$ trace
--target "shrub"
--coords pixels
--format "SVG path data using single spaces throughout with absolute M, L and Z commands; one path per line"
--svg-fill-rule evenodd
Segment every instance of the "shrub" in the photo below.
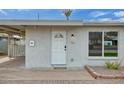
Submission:
M 107 62 L 105 63 L 107 68 L 110 69 L 118 70 L 120 66 L 120 63 L 118 62 Z

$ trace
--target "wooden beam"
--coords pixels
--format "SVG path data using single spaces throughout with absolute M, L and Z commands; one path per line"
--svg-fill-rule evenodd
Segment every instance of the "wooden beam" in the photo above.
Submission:
M 22 33 L 22 32 L 15 30 L 14 30 L 7 28 L 0 26 L 0 29 L 6 31 L 17 33 Z
M 1 27 L 7 28 L 13 30 L 19 31 L 21 30 L 10 26 L 5 25 L 1 25 Z

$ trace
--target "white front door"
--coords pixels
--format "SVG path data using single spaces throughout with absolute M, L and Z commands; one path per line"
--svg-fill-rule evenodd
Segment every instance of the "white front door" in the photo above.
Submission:
M 52 60 L 51 64 L 56 65 L 65 65 L 66 63 L 66 31 L 53 31 L 52 34 Z

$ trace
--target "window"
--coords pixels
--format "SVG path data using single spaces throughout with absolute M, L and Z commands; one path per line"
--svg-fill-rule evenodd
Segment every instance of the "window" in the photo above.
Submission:
M 89 56 L 94 57 L 92 56 L 99 57 L 117 57 L 118 55 L 118 33 L 116 32 L 89 32 Z
M 102 56 L 102 32 L 90 32 L 89 35 L 89 56 Z
M 118 33 L 116 32 L 104 32 L 104 56 L 107 57 L 117 57 L 118 55 L 118 45 L 117 47 L 118 43 L 118 39 L 117 41 Z

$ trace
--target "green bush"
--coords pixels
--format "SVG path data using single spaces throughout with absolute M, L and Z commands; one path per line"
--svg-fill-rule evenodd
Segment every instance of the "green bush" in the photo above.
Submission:
M 120 63 L 118 62 L 107 62 L 105 63 L 107 68 L 110 69 L 118 70 L 120 66 Z

